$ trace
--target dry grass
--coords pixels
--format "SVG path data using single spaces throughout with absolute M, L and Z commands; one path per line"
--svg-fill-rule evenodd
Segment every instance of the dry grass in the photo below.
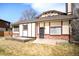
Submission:
M 79 46 L 72 44 L 68 44 L 54 45 L 56 46 L 50 45 L 48 45 L 44 44 L 46 45 L 42 44 L 36 44 L 29 42 L 24 43 L 16 41 L 8 40 L 0 40 L 0 55 L 7 55 L 20 56 L 25 56 L 23 55 L 27 56 L 31 55 L 29 56 L 62 56 L 66 55 L 64 56 L 71 55 L 79 55 Z

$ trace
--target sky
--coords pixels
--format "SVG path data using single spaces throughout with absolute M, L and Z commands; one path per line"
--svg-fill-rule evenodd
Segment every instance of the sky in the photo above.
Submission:
M 65 12 L 65 3 L 0 3 L 0 19 L 1 19 L 11 22 L 15 22 L 21 18 L 22 14 L 25 10 L 29 8 L 33 8 L 37 13 L 37 14 L 41 14 L 43 12 L 50 10 L 56 10 L 60 11 Z

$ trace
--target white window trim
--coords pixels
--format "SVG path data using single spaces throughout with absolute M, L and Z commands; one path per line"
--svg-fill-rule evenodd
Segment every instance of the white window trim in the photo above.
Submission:
M 28 24 L 27 24 L 23 24 L 23 31 L 28 30 Z M 27 25 L 27 29 L 24 29 L 24 25 L 25 27 Z
M 62 30 L 61 26 L 56 27 L 58 26 L 54 27 L 50 27 L 50 31 L 49 29 L 50 33 L 48 34 L 53 35 L 61 35 L 62 34 L 61 31 L 62 31 L 61 28 Z M 51 28 L 60 28 L 60 34 L 53 34 L 55 33 L 51 34 Z
M 15 33 L 19 33 L 19 28 L 18 26 L 18 31 L 15 31 L 15 28 L 13 26 L 13 32 Z

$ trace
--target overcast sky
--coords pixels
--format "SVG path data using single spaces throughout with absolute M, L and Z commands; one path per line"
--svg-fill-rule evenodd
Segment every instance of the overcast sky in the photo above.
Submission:
M 19 20 L 22 15 L 22 12 L 27 9 L 30 8 L 32 8 L 37 11 L 38 15 L 39 14 L 48 10 L 56 10 L 60 11 L 65 12 L 65 3 L 0 3 L 0 18 L 11 22 L 15 22 L 15 21 Z

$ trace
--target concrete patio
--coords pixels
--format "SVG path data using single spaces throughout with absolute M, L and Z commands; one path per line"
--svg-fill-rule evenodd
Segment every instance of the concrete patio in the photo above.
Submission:
M 35 38 L 31 38 L 23 37 L 10 37 L 5 39 L 15 40 L 18 41 L 25 42 L 33 40 L 35 40 Z
M 36 43 L 43 44 L 56 45 L 57 44 L 68 43 L 68 40 L 55 39 L 37 39 L 33 38 L 21 37 L 10 37 L 6 38 L 6 39 L 19 41 L 24 42 L 33 41 L 30 43 Z

